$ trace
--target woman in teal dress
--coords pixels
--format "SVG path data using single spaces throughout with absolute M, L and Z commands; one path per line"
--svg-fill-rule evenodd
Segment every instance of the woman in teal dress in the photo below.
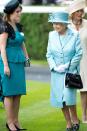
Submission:
M 19 109 L 20 105 L 20 101 L 21 95 L 26 95 L 26 90 L 25 75 L 24 64 L 25 62 L 28 58 L 28 54 L 25 47 L 24 42 L 24 37 L 21 26 L 20 24 L 16 24 L 20 22 L 20 17 L 22 8 L 21 7 L 18 1 L 16 0 L 14 1 L 12 0 L 5 6 L 4 11 L 5 15 L 4 18 L 4 22 L 0 27 L 0 34 L 1 32 L 0 39 L 0 48 L 1 52 L 0 63 L 0 72 L 1 78 L 2 92 L 4 99 L 4 104 L 6 112 L 7 118 L 6 126 L 9 130 L 14 131 L 15 131 L 19 130 L 20 126 L 20 123 L 18 117 Z
M 0 77 L 0 102 L 4 101 L 3 100 L 2 92 L 1 81 L 1 74 Z M 0 25 L 2 25 L 3 19 L 2 15 L 0 13 Z

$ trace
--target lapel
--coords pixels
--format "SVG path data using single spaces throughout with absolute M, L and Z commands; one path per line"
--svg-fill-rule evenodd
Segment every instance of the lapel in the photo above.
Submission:
M 56 35 L 56 39 L 57 47 L 61 49 L 62 47 L 62 49 L 66 47 L 70 42 L 71 36 L 72 38 L 72 34 L 71 30 L 68 29 L 66 33 L 66 35 L 64 39 L 64 41 L 62 41 L 61 42 L 60 37 L 57 31 L 56 33 L 55 31 Z
M 61 50 L 61 44 L 59 39 L 59 35 L 57 31 L 55 31 L 54 37 L 55 45 L 56 43 L 56 48 L 59 50 Z

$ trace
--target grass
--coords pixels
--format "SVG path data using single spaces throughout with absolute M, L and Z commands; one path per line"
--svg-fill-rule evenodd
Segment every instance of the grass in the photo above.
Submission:
M 27 81 L 27 95 L 22 97 L 21 101 L 20 116 L 20 120 L 22 125 L 28 129 L 27 131 L 65 131 L 66 125 L 63 115 L 60 109 L 58 109 L 51 107 L 49 99 L 50 88 L 50 84 L 48 83 L 44 83 L 32 81 Z M 5 112 L 3 108 L 1 106 L 0 109 L 0 131 L 6 131 L 5 124 L 6 121 L 5 116 Z M 80 101 L 79 92 L 78 94 L 78 101 L 77 99 L 78 107 L 78 113 L 80 120 L 81 118 L 81 110 Z M 80 131 L 86 131 L 87 129 L 87 124 L 81 124 L 81 126 Z

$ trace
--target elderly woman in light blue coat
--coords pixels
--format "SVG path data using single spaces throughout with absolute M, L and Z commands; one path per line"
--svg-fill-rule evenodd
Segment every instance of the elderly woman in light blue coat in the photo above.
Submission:
M 76 96 L 77 90 L 75 89 L 66 88 L 65 85 L 65 75 L 69 65 L 70 61 L 71 61 L 69 72 L 77 72 L 77 69 L 79 72 L 79 66 L 82 55 L 82 49 L 80 43 L 80 39 L 78 33 L 75 32 L 67 27 L 68 23 L 69 25 L 68 18 L 68 13 L 64 12 L 56 12 L 58 13 L 53 13 L 49 15 L 49 22 L 53 23 L 53 25 L 54 31 L 52 31 L 49 33 L 49 37 L 47 51 L 46 57 L 51 71 L 51 103 L 53 106 L 61 108 L 62 110 L 67 123 L 66 130 L 67 131 L 75 131 L 79 130 L 79 122 L 75 108 L 76 102 Z M 73 125 L 72 123 L 73 120 Z

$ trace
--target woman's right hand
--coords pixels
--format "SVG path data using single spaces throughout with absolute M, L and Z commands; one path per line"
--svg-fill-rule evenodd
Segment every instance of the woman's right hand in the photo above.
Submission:
M 4 74 L 8 76 L 9 78 L 10 74 L 10 70 L 8 65 L 5 65 L 4 68 Z
M 69 65 L 69 63 L 65 63 L 67 64 L 63 64 L 58 66 L 54 68 L 55 71 L 59 73 L 64 73 L 68 67 Z
M 59 66 L 54 68 L 54 72 L 55 71 L 59 73 L 64 73 L 65 72 L 65 68 L 61 65 Z

